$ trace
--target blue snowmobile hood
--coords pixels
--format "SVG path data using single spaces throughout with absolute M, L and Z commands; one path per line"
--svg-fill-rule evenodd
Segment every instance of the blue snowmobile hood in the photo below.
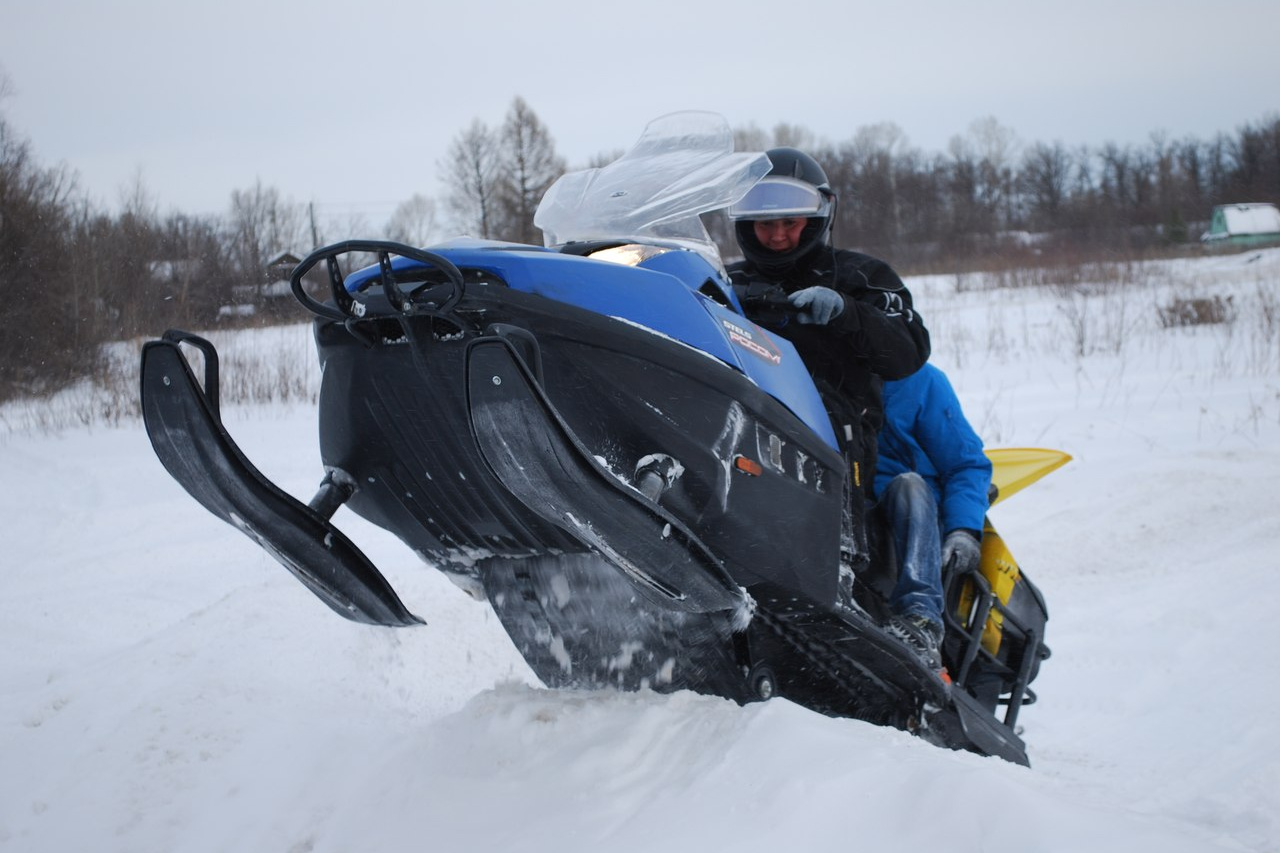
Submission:
M 832 448 L 839 449 L 830 420 L 807 371 L 791 343 L 747 320 L 727 279 L 698 253 L 677 247 L 648 256 L 634 266 L 521 244 L 468 240 L 429 248 L 465 271 L 477 271 L 502 283 L 470 282 L 466 287 L 508 287 L 571 305 L 642 328 L 683 344 L 748 376 L 756 385 L 788 407 Z M 378 280 L 380 269 L 375 265 L 354 272 L 343 282 L 347 291 L 356 295 Z M 391 263 L 394 272 L 406 272 L 426 266 L 420 262 L 397 256 Z

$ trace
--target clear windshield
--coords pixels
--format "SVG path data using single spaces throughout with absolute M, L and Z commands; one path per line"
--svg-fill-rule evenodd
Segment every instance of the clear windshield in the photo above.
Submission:
M 699 252 L 719 270 L 722 266 L 718 251 L 698 216 L 703 213 L 727 207 L 742 197 L 772 167 L 765 153 L 734 153 L 733 135 L 725 119 L 716 113 L 690 111 L 668 114 L 649 123 L 635 145 L 619 159 L 604 167 L 569 173 L 558 179 L 545 193 L 533 221 L 543 232 L 546 246 L 559 246 L 569 242 L 619 239 L 640 243 L 673 244 Z

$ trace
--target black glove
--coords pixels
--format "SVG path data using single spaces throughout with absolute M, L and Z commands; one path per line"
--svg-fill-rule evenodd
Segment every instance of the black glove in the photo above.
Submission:
M 789 302 L 798 312 L 796 319 L 799 324 L 825 325 L 841 314 L 845 307 L 843 297 L 837 292 L 828 287 L 814 286 L 797 291 L 789 296 Z
M 977 569 L 981 558 L 980 533 L 974 530 L 960 528 L 947 532 L 942 547 L 942 565 L 945 570 L 958 572 L 962 574 L 973 572 Z

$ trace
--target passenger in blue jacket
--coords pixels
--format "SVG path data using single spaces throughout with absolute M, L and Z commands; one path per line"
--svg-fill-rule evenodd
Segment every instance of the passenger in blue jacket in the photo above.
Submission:
M 943 634 L 942 568 L 965 573 L 976 569 L 980 559 L 980 544 L 992 470 L 981 440 L 969 424 L 945 373 L 928 363 L 909 377 L 883 384 L 884 422 L 879 435 L 879 459 L 874 488 L 888 526 L 898 576 L 889 603 L 894 613 L 888 631 L 908 644 L 934 668 L 941 668 L 940 645 Z

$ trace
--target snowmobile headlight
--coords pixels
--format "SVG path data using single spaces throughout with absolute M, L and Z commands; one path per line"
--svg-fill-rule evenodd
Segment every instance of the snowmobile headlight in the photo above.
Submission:
M 667 248 L 641 244 L 627 244 L 619 246 L 594 251 L 587 256 L 593 259 L 608 261 L 628 266 L 638 266 L 644 261 L 650 258 L 671 251 Z
M 812 185 L 797 179 L 772 176 L 764 178 L 756 184 L 737 202 L 728 208 L 728 214 L 731 220 L 766 220 L 796 217 L 824 217 L 829 214 L 830 200 Z

